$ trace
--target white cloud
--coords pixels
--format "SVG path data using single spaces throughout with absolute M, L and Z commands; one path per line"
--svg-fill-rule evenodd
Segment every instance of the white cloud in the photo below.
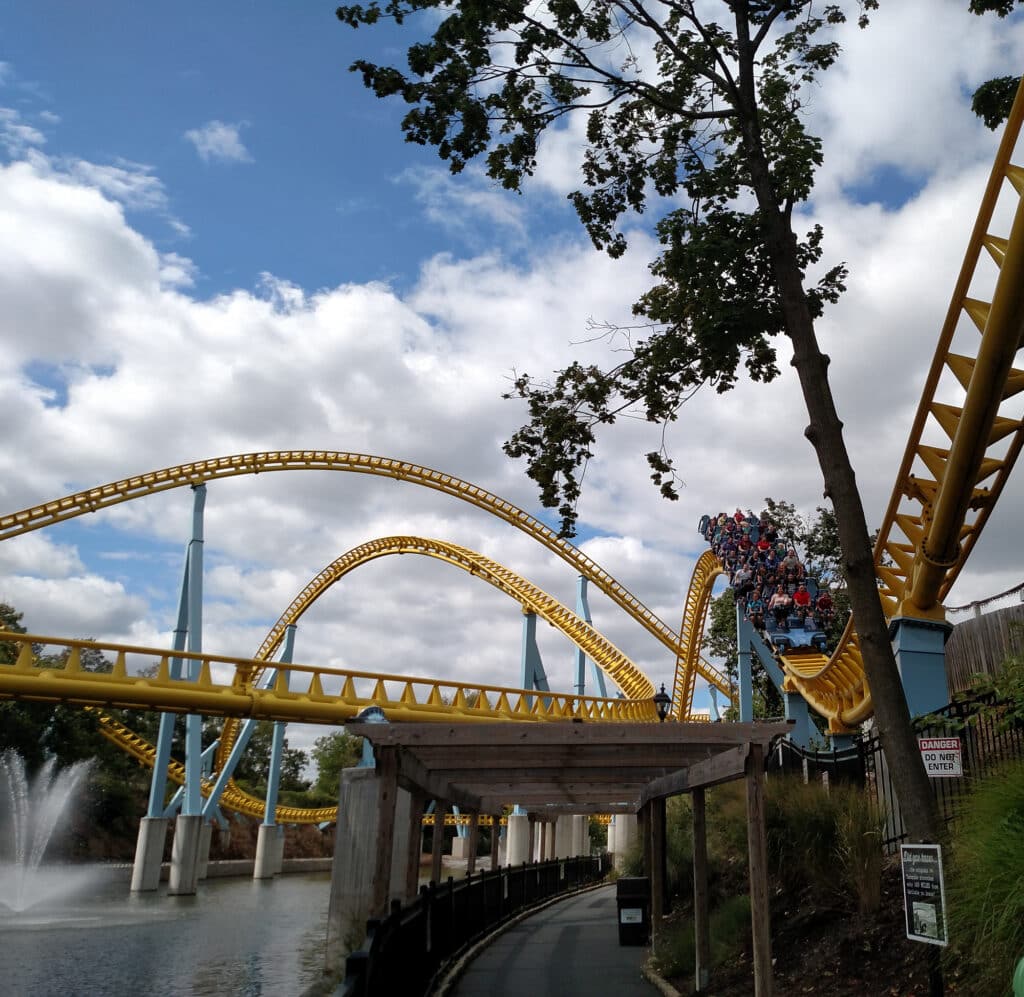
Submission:
M 514 194 L 503 190 L 477 167 L 471 165 L 456 178 L 444 167 L 414 167 L 403 170 L 397 178 L 399 182 L 411 184 L 415 189 L 417 201 L 431 221 L 479 246 L 493 244 L 498 227 L 504 240 L 510 236 L 520 239 L 524 234 L 524 213 L 521 203 Z
M 166 211 L 166 192 L 153 170 L 118 160 L 113 166 L 50 161 L 25 141 L 24 160 L 0 169 L 0 419 L 7 443 L 0 457 L 0 508 L 9 512 L 91 485 L 194 459 L 263 449 L 320 448 L 383 454 L 439 468 L 535 510 L 535 487 L 499 447 L 524 417 L 523 404 L 500 400 L 514 369 L 543 377 L 574 358 L 602 364 L 617 358 L 607 341 L 588 341 L 587 319 L 627 322 L 657 246 L 642 232 L 631 233 L 631 251 L 616 263 L 594 252 L 578 229 L 546 242 L 523 240 L 514 266 L 492 236 L 530 232 L 531 210 L 545 211 L 548 192 L 574 187 L 578 131 L 567 131 L 542 150 L 541 201 L 511 200 L 472 175 L 442 182 L 434 172 L 410 173 L 427 209 L 476 233 L 487 251 L 430 257 L 402 294 L 386 284 L 343 282 L 317 290 L 266 273 L 257 287 L 205 298 L 193 289 L 194 263 L 179 254 L 161 253 L 127 222 L 123 205 Z M 991 157 L 991 140 L 974 125 L 959 89 L 971 58 L 987 60 L 996 35 L 985 19 L 969 22 L 984 38 L 965 53 L 941 47 L 957 32 L 924 16 L 921 2 L 906 0 L 919 20 L 882 10 L 904 34 L 913 26 L 943 59 L 898 61 L 899 44 L 879 30 L 845 40 L 858 72 L 829 74 L 816 103 L 827 141 L 826 173 L 813 212 L 825 225 L 828 258 L 851 264 L 850 292 L 819 326 L 871 526 L 881 518 Z M 821 502 L 820 472 L 802 432 L 806 417 L 784 339 L 779 341 L 781 377 L 770 387 L 742 384 L 731 394 L 697 393 L 665 436 L 686 485 L 677 504 L 658 499 L 642 454 L 660 445 L 659 429 L 632 418 L 601 434 L 599 455 L 588 468 L 580 515 L 594 536 L 583 547 L 675 628 L 700 542 L 695 527 L 703 512 L 785 496 L 807 511 Z M 572 606 L 577 579 L 560 560 L 491 516 L 439 493 L 371 476 L 303 472 L 231 478 L 209 485 L 206 526 L 208 596 L 205 644 L 211 651 L 248 656 L 297 591 L 338 554 L 374 536 L 409 533 L 454 540 L 507 564 Z M 372 561 L 337 585 L 304 619 L 295 656 L 302 661 L 514 685 L 518 682 L 521 617 L 518 605 L 449 565 L 409 556 Z M 73 524 L 4 544 L 0 594 L 25 612 L 30 627 L 71 635 L 94 634 L 141 643 L 167 643 L 190 518 L 190 495 L 183 489 L 101 511 Z M 1015 515 L 1023 490 L 1017 472 L 952 599 L 982 598 L 1019 580 Z M 664 649 L 592 588 L 594 622 L 659 681 L 669 681 L 674 662 Z M 846 192 L 883 162 L 908 163 L 920 174 L 920 194 L 898 210 L 852 203 Z M 540 627 L 545 666 L 567 688 L 573 650 L 555 631 Z M 860 40 L 875 37 L 883 58 L 872 74 Z M 61 379 L 67 402 L 57 407 L 47 377 Z M 912 107 L 884 98 L 912 86 Z
M 161 254 L 160 281 L 163 286 L 174 288 L 186 288 L 194 285 L 198 269 L 193 261 L 176 253 Z
M 9 156 L 14 157 L 25 154 L 30 148 L 42 146 L 46 142 L 44 134 L 36 128 L 23 122 L 19 112 L 13 108 L 0 107 L 0 143 L 6 150 Z
M 76 181 L 100 191 L 105 195 L 131 209 L 158 211 L 166 210 L 168 203 L 166 192 L 162 181 L 154 175 L 152 166 L 119 159 L 114 164 L 101 165 L 78 159 L 61 161 L 60 165 L 63 172 Z
M 184 137 L 194 145 L 201 159 L 205 162 L 252 162 L 252 157 L 240 138 L 240 131 L 245 123 L 227 123 L 217 120 L 212 120 L 201 127 L 186 131 Z

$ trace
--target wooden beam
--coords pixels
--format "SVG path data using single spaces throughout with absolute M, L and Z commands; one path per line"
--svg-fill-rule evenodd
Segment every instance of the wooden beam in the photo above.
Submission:
M 375 751 L 378 788 L 377 809 L 377 838 L 372 883 L 372 895 L 371 906 L 372 916 L 382 917 L 388 910 L 394 835 L 395 806 L 397 795 L 397 749 L 379 746 Z
M 455 788 L 446 780 L 427 769 L 412 751 L 400 749 L 398 753 L 398 774 L 399 784 L 408 789 L 422 791 L 430 798 L 442 798 L 453 802 L 462 809 L 471 810 L 480 810 L 479 798 L 468 792 L 456 792 Z
M 410 800 L 407 861 L 405 873 L 405 902 L 410 902 L 417 896 L 419 881 L 420 859 L 422 851 L 422 842 L 423 832 L 422 817 L 426 800 L 421 790 L 411 790 L 410 795 Z
M 436 884 L 441 884 L 443 846 L 445 834 L 444 817 L 450 806 L 446 800 L 435 798 L 434 823 L 432 833 L 432 847 L 431 880 Z
M 374 744 L 398 744 L 410 747 L 470 746 L 475 747 L 500 746 L 617 745 L 702 745 L 715 751 L 750 742 L 767 744 L 773 737 L 790 732 L 793 722 L 755 723 L 579 723 L 568 721 L 533 723 L 491 723 L 450 725 L 433 723 L 367 724 L 347 720 L 354 732 L 367 738 Z
M 658 930 L 666 913 L 666 894 L 667 890 L 666 875 L 667 866 L 666 845 L 666 805 L 664 796 L 652 800 L 648 805 L 648 812 L 650 819 L 651 863 L 651 913 L 652 931 Z
M 501 809 L 490 808 L 493 815 L 490 833 L 490 866 L 492 872 L 499 867 L 499 839 L 501 827 L 500 823 Z
M 701 761 L 692 763 L 688 768 L 652 780 L 641 795 L 641 799 L 645 802 L 654 798 L 672 796 L 691 791 L 696 788 L 707 788 L 721 783 L 735 780 L 744 777 L 744 767 L 748 746 L 740 745 L 712 755 Z
M 694 904 L 695 958 L 695 991 L 700 994 L 707 993 L 710 980 L 711 952 L 710 943 L 708 875 L 705 790 L 701 787 L 694 789 L 692 797 Z
M 761 744 L 752 745 L 746 761 L 747 819 L 749 867 L 749 888 L 751 903 L 753 945 L 754 997 L 773 997 L 774 986 L 771 951 L 764 795 L 764 749 Z
M 473 875 L 476 868 L 476 854 L 478 845 L 479 827 L 479 813 L 471 810 L 469 814 L 470 819 L 467 846 L 468 850 L 467 859 L 467 875 Z
M 515 800 L 528 812 L 533 812 L 544 818 L 553 820 L 563 814 L 613 814 L 617 813 L 634 814 L 639 806 L 637 800 L 612 802 L 606 801 L 568 802 L 553 802 L 549 799 L 531 800 Z M 481 803 L 484 812 L 500 812 L 503 807 L 513 801 L 503 796 L 497 797 L 482 796 Z

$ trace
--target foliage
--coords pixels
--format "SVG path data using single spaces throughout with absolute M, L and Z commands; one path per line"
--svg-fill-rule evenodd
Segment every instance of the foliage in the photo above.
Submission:
M 742 894 L 726 898 L 709 913 L 709 928 L 711 944 L 711 968 L 724 965 L 745 947 L 751 935 L 751 911 L 749 895 Z M 685 977 L 691 975 L 696 961 L 694 928 L 692 918 L 684 918 L 665 926 L 656 935 L 651 958 L 653 966 L 663 978 Z
M 1024 850 L 1020 847 L 1024 834 L 1024 764 L 1018 763 L 977 785 L 961 815 L 952 851 L 952 860 L 947 863 L 947 900 L 950 943 L 956 957 L 967 967 L 976 993 L 994 994 L 1006 992 L 1016 961 L 1024 951 Z
M 732 588 L 728 587 L 721 595 L 713 599 L 710 604 L 708 618 L 702 643 L 702 649 L 717 660 L 734 683 L 736 679 L 738 663 L 735 596 Z
M 518 375 L 512 393 L 526 400 L 530 421 L 507 441 L 506 453 L 525 460 L 545 505 L 558 508 L 566 536 L 573 532 L 583 467 L 592 453 L 596 425 L 613 423 L 624 411 L 639 410 L 650 422 L 669 423 L 692 391 L 706 382 L 725 392 L 735 384 L 741 368 L 755 381 L 770 381 L 779 374 L 773 338 L 789 329 L 776 263 L 781 250 L 803 278 L 811 268 L 822 273 L 817 283 L 797 292 L 813 319 L 844 290 L 845 267 L 822 268 L 822 230 L 816 226 L 799 238 L 791 229 L 793 207 L 808 198 L 822 154 L 820 141 L 805 131 L 801 111 L 819 75 L 839 57 L 832 30 L 855 8 L 862 27 L 878 0 L 818 5 L 803 0 L 772 4 L 754 0 L 721 5 L 722 23 L 707 19 L 694 4 L 668 4 L 654 12 L 632 0 L 598 0 L 583 6 L 572 0 L 444 3 L 440 0 L 391 0 L 340 6 L 337 17 L 353 27 L 389 18 L 400 24 L 416 13 L 437 11 L 433 36 L 408 48 L 408 72 L 358 59 L 351 67 L 378 97 L 399 96 L 411 107 L 401 125 L 409 141 L 433 146 L 456 174 L 474 157 L 484 156 L 489 177 L 517 192 L 536 167 L 539 141 L 545 130 L 573 112 L 587 115 L 587 142 L 581 162 L 582 186 L 567 195 L 596 248 L 618 258 L 626 249 L 623 221 L 656 206 L 661 213 L 655 228 L 663 250 L 650 266 L 657 283 L 633 305 L 642 324 L 628 334 L 627 360 L 608 370 L 575 362 L 548 383 Z M 652 478 L 666 497 L 676 497 L 672 460 L 658 450 L 647 455 Z M 656 66 L 646 70 L 630 46 L 652 44 Z M 783 247 L 766 235 L 776 222 L 792 236 Z
M 357 765 L 361 759 L 363 739 L 349 734 L 341 729 L 317 738 L 311 751 L 312 759 L 317 767 L 317 775 L 313 787 L 318 793 L 337 799 L 342 769 Z
M 987 81 L 979 86 L 972 97 L 972 111 L 981 118 L 987 127 L 994 130 L 1007 119 L 1021 81 L 1021 76 L 1002 76 Z M 1023 0 L 971 0 L 969 8 L 971 12 L 979 15 L 993 11 L 1001 18 L 1009 16 L 1013 11 L 1015 5 L 1019 7 Z
M 866 793 L 860 788 L 834 783 L 827 792 L 818 784 L 804 784 L 800 778 L 783 777 L 769 780 L 766 801 L 767 840 L 769 860 L 781 889 L 798 895 L 805 891 L 813 894 L 820 904 L 823 899 L 844 907 L 853 896 L 861 913 L 876 911 L 881 901 L 882 847 L 883 817 Z

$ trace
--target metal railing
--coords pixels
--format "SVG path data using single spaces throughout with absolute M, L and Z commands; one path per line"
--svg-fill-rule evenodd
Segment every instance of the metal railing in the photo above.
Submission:
M 347 957 L 344 981 L 335 993 L 339 997 L 392 997 L 399 994 L 414 997 L 429 994 L 435 980 L 448 963 L 473 943 L 512 917 L 542 901 L 603 879 L 609 867 L 608 855 L 557 860 L 481 872 L 457 881 L 450 877 L 446 884 L 422 886 L 417 898 L 405 906 L 395 900 L 387 917 L 369 920 L 363 948 Z
M 931 783 L 940 815 L 947 825 L 954 820 L 974 784 L 986 778 L 1007 762 L 1024 759 L 1024 728 L 1019 724 L 1005 723 L 1000 715 L 1003 704 L 991 694 L 956 701 L 918 721 L 916 726 L 919 737 L 960 737 L 963 776 L 931 779 Z M 811 751 L 802 749 L 786 741 L 781 741 L 766 760 L 767 771 L 803 773 L 805 780 L 836 782 L 850 782 L 864 787 L 885 814 L 886 824 L 883 845 L 887 851 L 895 851 L 907 836 L 893 784 L 877 731 L 871 729 L 856 737 L 852 747 L 837 751 Z

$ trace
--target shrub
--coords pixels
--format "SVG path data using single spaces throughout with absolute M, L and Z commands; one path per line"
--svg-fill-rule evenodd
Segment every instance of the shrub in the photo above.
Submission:
M 741 895 L 728 898 L 710 911 L 711 967 L 722 965 L 743 949 L 751 936 L 751 913 L 749 895 Z M 652 965 L 662 977 L 686 977 L 695 971 L 695 938 L 693 918 L 687 918 L 665 926 L 657 932 L 652 949 Z
M 1024 952 L 1024 764 L 1018 762 L 978 784 L 963 808 L 948 865 L 947 904 L 950 942 L 979 994 L 1007 993 L 1016 962 Z

